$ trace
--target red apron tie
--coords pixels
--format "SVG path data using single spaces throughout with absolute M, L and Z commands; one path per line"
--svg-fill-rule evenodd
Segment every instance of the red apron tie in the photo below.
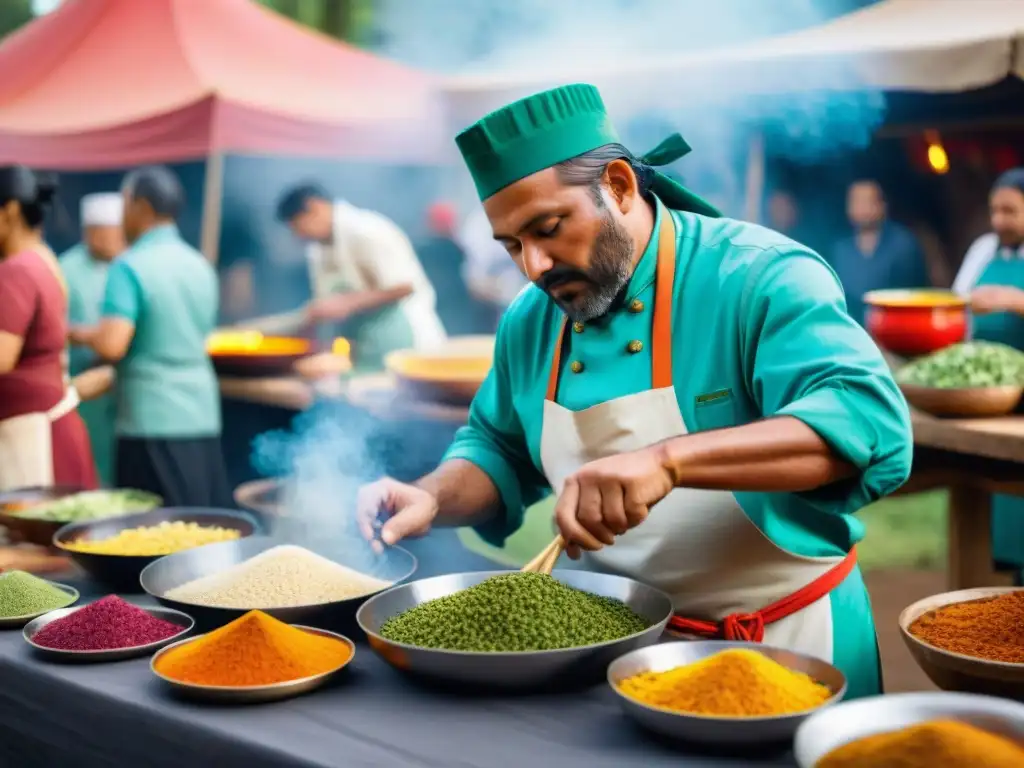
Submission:
M 757 612 L 746 614 L 737 613 L 728 615 L 720 622 L 691 619 L 676 615 L 670 619 L 668 628 L 674 631 L 706 638 L 734 641 L 762 642 L 766 626 L 798 613 L 829 594 L 851 574 L 857 563 L 856 551 L 853 547 L 845 558 L 820 577 L 796 592 L 773 603 Z

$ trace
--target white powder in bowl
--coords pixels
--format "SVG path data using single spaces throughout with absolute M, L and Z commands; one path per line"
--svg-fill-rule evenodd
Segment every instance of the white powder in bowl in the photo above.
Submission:
M 320 604 L 355 598 L 385 589 L 393 583 L 372 577 L 336 563 L 299 546 L 279 545 L 219 573 L 205 576 L 169 590 L 164 597 L 178 601 L 212 607 L 239 609 L 268 609 Z

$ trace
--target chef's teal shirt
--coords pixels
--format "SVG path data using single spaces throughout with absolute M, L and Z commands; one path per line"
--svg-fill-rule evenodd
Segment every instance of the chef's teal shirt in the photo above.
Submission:
M 672 320 L 673 375 L 678 404 L 688 432 L 736 426 L 771 417 L 792 416 L 805 422 L 858 471 L 854 478 L 806 493 L 734 493 L 745 513 L 772 541 L 790 552 L 806 556 L 839 556 L 863 537 L 863 526 L 851 513 L 900 487 L 910 474 L 912 437 L 908 407 L 875 344 L 847 311 L 842 288 L 833 270 L 813 251 L 770 230 L 748 223 L 672 211 L 676 233 L 676 264 Z M 553 353 L 563 318 L 561 310 L 539 289 L 529 285 L 507 311 L 498 330 L 493 368 L 473 402 L 468 423 L 458 433 L 445 459 L 465 459 L 479 466 L 497 485 L 504 503 L 504 516 L 477 529 L 486 540 L 498 546 L 522 524 L 524 508 L 551 492 L 541 471 L 540 452 L 543 406 Z M 652 318 L 660 211 L 653 235 L 616 310 L 567 333 L 557 402 L 574 411 L 651 388 Z M 639 354 L 628 350 L 634 340 L 643 344 Z
M 136 329 L 128 352 L 117 366 L 118 412 L 116 426 L 118 436 L 159 439 L 188 439 L 218 436 L 221 428 L 219 385 L 206 349 L 206 339 L 216 326 L 219 301 L 217 273 L 202 254 L 187 244 L 173 225 L 163 225 L 147 232 L 113 263 L 109 271 L 102 315 L 131 321 Z

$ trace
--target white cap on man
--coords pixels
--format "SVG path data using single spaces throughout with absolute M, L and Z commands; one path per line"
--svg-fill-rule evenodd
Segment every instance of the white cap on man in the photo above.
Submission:
M 123 219 L 123 196 L 119 193 L 97 193 L 84 196 L 81 202 L 81 227 L 100 226 L 121 226 Z

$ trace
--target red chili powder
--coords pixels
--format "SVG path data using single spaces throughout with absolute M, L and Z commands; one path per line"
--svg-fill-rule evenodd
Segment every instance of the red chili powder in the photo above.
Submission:
M 108 650 L 126 648 L 153 643 L 180 633 L 184 627 L 154 617 L 143 610 L 114 595 L 109 595 L 47 625 L 31 638 L 35 644 L 49 648 L 74 651 Z

